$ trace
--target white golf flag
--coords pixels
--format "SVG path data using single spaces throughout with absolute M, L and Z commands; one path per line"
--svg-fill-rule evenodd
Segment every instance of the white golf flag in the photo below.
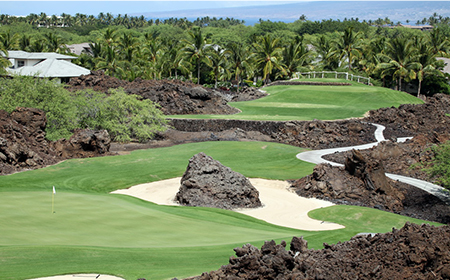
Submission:
M 56 194 L 55 187 L 53 185 L 53 194 Z

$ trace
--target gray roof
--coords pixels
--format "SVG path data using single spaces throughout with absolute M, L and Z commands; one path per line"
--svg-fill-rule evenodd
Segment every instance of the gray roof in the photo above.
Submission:
M 33 66 L 26 66 L 15 69 L 7 69 L 8 73 L 29 76 L 46 77 L 50 78 L 59 77 L 59 78 L 66 77 L 77 77 L 82 75 L 86 75 L 90 74 L 90 70 L 74 64 L 68 61 L 55 59 L 47 59 Z
M 450 73 L 450 59 L 448 58 L 440 57 L 435 58 L 438 60 L 440 60 L 444 61 L 445 65 L 443 71 L 445 73 Z
M 79 55 L 84 52 L 90 52 L 90 43 L 80 43 L 82 44 L 78 44 L 66 45 L 66 46 L 71 52 L 77 55 Z
M 46 59 L 75 59 L 76 57 L 56 53 L 52 52 L 36 52 L 34 53 L 22 51 L 16 51 L 10 50 L 12 51 L 8 51 L 8 55 L 6 57 L 10 59 L 37 59 L 41 60 Z M 2 55 L 4 56 L 3 52 Z

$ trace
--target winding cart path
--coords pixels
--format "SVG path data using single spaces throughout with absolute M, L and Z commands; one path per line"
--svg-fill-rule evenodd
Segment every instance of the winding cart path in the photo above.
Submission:
M 332 154 L 332 153 L 348 151 L 353 149 L 358 150 L 368 149 L 378 145 L 378 143 L 386 140 L 384 137 L 383 132 L 385 128 L 384 126 L 377 124 L 371 124 L 376 126 L 375 136 L 376 142 L 355 146 L 335 148 L 326 149 L 309 151 L 303 152 L 296 155 L 297 158 L 304 161 L 316 164 L 325 163 L 329 164 L 333 166 L 344 166 L 343 164 L 337 163 L 323 159 L 322 157 L 328 154 Z M 433 184 L 429 182 L 413 178 L 395 174 L 387 173 L 386 172 L 386 176 L 392 179 L 414 186 L 423 190 L 438 197 L 442 200 L 449 204 L 450 204 L 450 197 L 444 192 L 444 188 L 438 185 Z M 403 142 L 413 137 L 405 137 L 403 138 L 398 138 L 398 142 Z

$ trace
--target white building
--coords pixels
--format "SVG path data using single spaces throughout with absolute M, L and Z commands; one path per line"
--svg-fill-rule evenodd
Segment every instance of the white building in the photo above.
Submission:
M 8 51 L 8 55 L 0 54 L 10 60 L 12 66 L 5 69 L 8 73 L 16 75 L 31 76 L 46 78 L 58 79 L 59 82 L 68 82 L 73 77 L 77 77 L 90 74 L 90 70 L 71 63 L 71 60 L 76 58 L 76 57 L 54 53 L 31 53 L 23 51 Z

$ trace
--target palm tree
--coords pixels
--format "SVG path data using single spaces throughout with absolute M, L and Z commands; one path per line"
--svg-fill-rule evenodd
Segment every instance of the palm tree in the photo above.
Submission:
M 282 54 L 283 58 L 283 62 L 285 66 L 286 71 L 289 78 L 292 78 L 293 74 L 298 71 L 299 67 L 305 66 L 305 65 L 309 64 L 310 60 L 310 53 L 303 43 L 303 37 L 297 36 L 288 46 L 284 48 Z
M 336 70 L 339 66 L 339 57 L 338 52 L 333 42 L 329 37 L 325 35 L 321 35 L 313 44 L 315 48 L 315 51 L 320 59 L 320 64 L 324 70 Z
M 19 44 L 19 38 L 17 33 L 12 34 L 10 29 L 8 31 L 1 33 L 0 34 L 0 45 L 2 45 L 4 49 L 9 50 L 15 50 L 18 48 Z
M 108 45 L 106 45 L 104 51 L 104 57 L 100 59 L 96 65 L 96 69 L 99 70 L 104 70 L 107 75 L 114 76 L 120 78 L 121 78 L 127 75 L 123 67 L 124 65 L 118 56 L 116 50 L 112 47 Z
M 6 73 L 6 72 L 5 68 L 9 66 L 10 65 L 10 61 L 5 57 L 8 55 L 8 51 L 0 41 L 0 73 Z
M 346 59 L 348 64 L 349 70 L 350 72 L 352 69 L 352 65 L 354 58 L 359 56 L 361 54 L 360 50 L 361 44 L 361 33 L 357 32 L 356 34 L 353 30 L 353 27 L 346 28 L 341 36 L 337 42 L 337 48 L 341 53 L 341 59 Z
M 242 73 L 244 72 L 248 65 L 250 58 L 250 54 L 248 48 L 241 43 L 231 42 L 227 47 L 227 51 L 228 59 L 230 66 L 227 68 L 231 69 L 231 74 L 234 74 L 235 79 L 237 84 L 240 85 Z M 238 86 L 237 90 L 239 91 L 239 86 Z
M 441 30 L 439 27 L 435 27 L 429 34 L 428 40 L 430 45 L 431 45 L 433 53 L 438 56 L 446 56 L 448 51 L 450 47 L 450 42 L 448 38 L 443 34 L 442 35 Z
M 434 46 L 431 46 L 421 38 L 413 44 L 417 47 L 418 53 L 416 58 L 419 66 L 416 72 L 417 74 L 417 78 L 419 82 L 418 86 L 417 97 L 420 97 L 422 82 L 426 76 L 436 75 L 437 76 L 443 76 L 441 69 L 444 65 L 438 65 L 444 63 L 436 60 L 436 55 L 434 51 Z
M 197 84 L 200 84 L 200 74 L 201 64 L 208 59 L 207 52 L 208 47 L 210 46 L 207 41 L 205 37 L 204 37 L 200 28 L 196 28 L 192 31 L 189 31 L 190 40 L 185 40 L 186 46 L 182 49 L 189 60 L 195 63 L 197 72 Z
M 115 30 L 111 28 L 107 28 L 102 34 L 102 38 L 101 38 L 107 45 L 111 47 L 112 46 L 116 44 L 116 40 L 118 35 Z
M 23 34 L 19 41 L 19 46 L 20 50 L 28 51 L 31 45 L 31 36 L 27 35 L 28 34 Z
M 29 50 L 32 52 L 43 52 L 45 49 L 45 45 L 44 40 L 37 38 L 35 39 L 34 39 L 29 47 Z
M 123 33 L 119 40 L 118 45 L 123 57 L 126 61 L 132 62 L 134 57 L 134 54 L 138 46 L 138 44 L 137 39 L 133 37 L 130 33 Z
M 282 49 L 279 45 L 279 39 L 277 38 L 273 39 L 270 34 L 269 34 L 261 38 L 261 42 L 253 43 L 255 60 L 257 66 L 263 73 L 264 84 L 266 85 L 269 80 L 272 73 L 274 69 L 279 69 L 282 73 L 286 73 L 281 62 L 282 58 Z
M 212 67 L 215 80 L 215 88 L 217 88 L 218 80 L 220 73 L 223 72 L 225 65 L 227 52 L 225 49 L 218 45 L 212 45 L 211 48 L 209 55 L 208 66 Z
M 384 54 L 386 50 L 386 38 L 381 36 L 370 40 L 369 39 L 367 43 L 363 44 L 363 48 L 362 55 L 361 59 L 359 63 L 363 71 L 369 75 L 373 74 L 374 71 L 378 64 L 382 62 L 379 54 Z M 387 62 L 389 61 L 384 61 Z
M 66 53 L 68 49 L 67 48 L 63 41 L 62 37 L 54 33 L 46 33 L 48 34 L 44 34 L 44 36 L 46 40 L 47 46 L 47 50 L 51 52 L 64 53 Z
M 174 70 L 175 79 L 178 79 L 178 71 L 179 69 L 182 73 L 186 73 L 189 71 L 188 68 L 189 66 L 186 60 L 184 59 L 185 57 L 184 53 L 180 47 L 179 49 L 179 43 L 176 41 L 170 41 L 166 43 L 167 47 L 167 49 L 165 53 L 165 57 L 164 61 L 166 61 L 169 63 L 166 63 L 170 77 L 172 77 L 172 70 Z
M 384 58 L 389 61 L 378 64 L 377 69 L 381 73 L 381 77 L 390 76 L 397 80 L 396 90 L 401 90 L 402 86 L 402 79 L 415 79 L 416 75 L 415 69 L 416 70 L 420 68 L 419 63 L 414 60 L 415 55 L 417 51 L 413 46 L 413 42 L 408 38 L 400 37 L 396 37 L 387 43 L 387 47 L 386 54 L 380 55 Z
M 144 69 L 145 77 L 154 79 L 161 78 L 164 66 L 163 64 L 165 63 L 169 64 L 171 62 L 162 60 L 161 58 L 164 53 L 164 47 L 162 43 L 158 37 L 156 33 L 146 33 L 144 36 L 144 41 L 143 46 L 141 50 L 140 57 L 140 64 Z

